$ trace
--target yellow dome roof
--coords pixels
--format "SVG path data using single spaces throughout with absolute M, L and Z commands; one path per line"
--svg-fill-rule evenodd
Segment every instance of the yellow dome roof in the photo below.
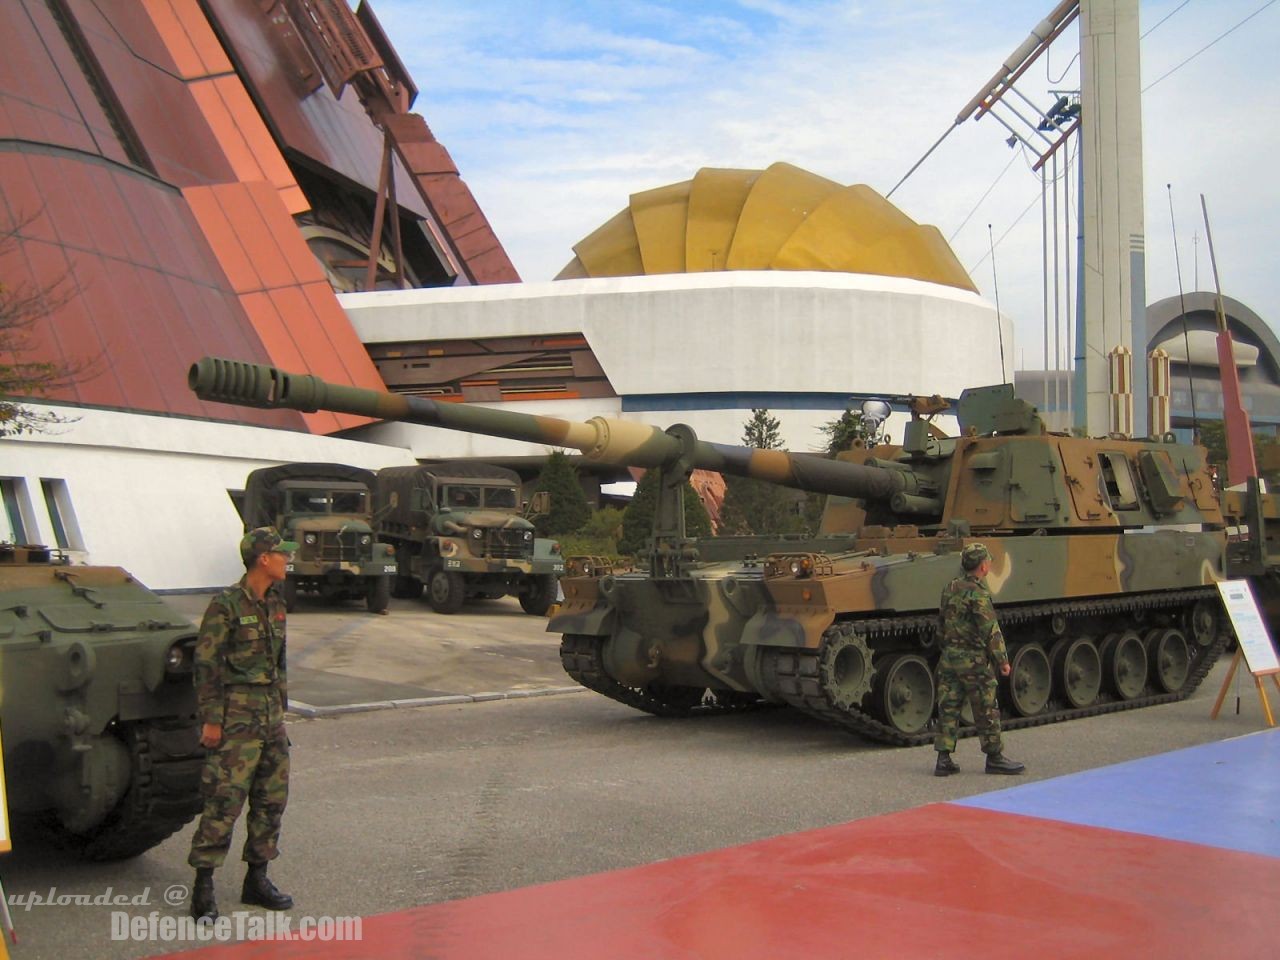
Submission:
M 765 170 L 701 168 L 692 179 L 632 195 L 628 207 L 572 247 L 576 256 L 555 279 L 734 270 L 794 270 L 844 272 L 920 279 L 978 292 L 937 227 L 918 224 L 865 184 L 845 186 L 786 163 L 775 163 Z

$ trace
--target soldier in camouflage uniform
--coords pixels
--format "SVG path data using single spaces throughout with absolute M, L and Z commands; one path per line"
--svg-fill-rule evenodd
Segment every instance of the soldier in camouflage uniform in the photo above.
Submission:
M 983 580 L 991 567 L 990 554 L 983 544 L 971 544 L 962 551 L 961 564 L 964 575 L 951 581 L 942 592 L 939 615 L 941 654 L 937 670 L 937 682 L 939 701 L 935 775 L 943 777 L 960 771 L 953 758 L 962 704 L 967 699 L 972 706 L 988 773 L 1019 774 L 1025 769 L 1024 765 L 1003 756 L 995 667 L 1005 677 L 1010 676 L 1011 668 L 989 590 Z
M 212 871 L 223 863 L 230 846 L 234 825 L 248 798 L 247 837 L 242 858 L 249 864 L 242 891 L 242 902 L 277 910 L 291 909 L 293 902 L 266 877 L 267 863 L 278 855 L 277 844 L 288 793 L 289 747 L 283 718 L 287 704 L 285 602 L 277 585 L 286 579 L 287 564 L 298 544 L 284 540 L 273 527 L 252 529 L 239 543 L 247 574 L 211 600 L 204 616 L 195 649 L 195 675 L 202 745 L 208 750 L 202 781 L 205 808 L 192 840 L 189 862 L 197 871 L 191 902 L 191 915 L 198 919 L 218 917 Z

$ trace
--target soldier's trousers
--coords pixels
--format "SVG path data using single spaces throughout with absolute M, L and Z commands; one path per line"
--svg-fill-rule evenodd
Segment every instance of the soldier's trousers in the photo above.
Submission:
M 196 868 L 222 866 L 230 846 L 234 826 L 248 798 L 247 835 L 242 858 L 248 863 L 264 863 L 278 856 L 278 841 L 288 793 L 289 749 L 278 689 L 266 686 L 238 686 L 228 688 L 221 744 L 208 752 L 202 774 L 203 812 L 192 841 L 188 863 Z
M 936 751 L 949 753 L 955 750 L 962 705 L 967 700 L 971 705 L 983 752 L 989 756 L 1002 752 L 1001 730 L 996 679 L 986 653 L 947 648 L 943 651 L 936 673 L 938 696 L 938 723 L 934 746 Z

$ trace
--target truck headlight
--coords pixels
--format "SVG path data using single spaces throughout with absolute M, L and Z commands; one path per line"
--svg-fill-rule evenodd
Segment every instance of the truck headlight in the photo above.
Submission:
M 484 530 L 480 527 L 476 527 L 471 530 L 471 537 L 474 539 L 479 540 L 483 538 L 484 534 Z
M 308 533 L 304 535 L 303 542 L 308 545 L 315 545 L 318 539 L 316 533 Z
M 372 537 L 368 534 L 361 536 L 360 541 L 360 545 L 365 547 L 369 546 L 372 542 Z
M 178 641 L 170 646 L 165 655 L 165 673 L 182 673 L 191 671 L 193 655 L 190 642 L 186 641 Z
M 533 531 L 525 531 L 523 537 L 526 542 L 532 541 L 533 537 Z

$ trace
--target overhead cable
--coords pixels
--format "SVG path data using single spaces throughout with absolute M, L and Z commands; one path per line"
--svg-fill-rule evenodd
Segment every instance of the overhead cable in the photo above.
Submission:
M 1168 71 L 1150 84 L 1143 88 L 1142 92 L 1145 93 L 1203 53 L 1275 3 L 1277 0 L 1268 0 L 1262 6 Z

